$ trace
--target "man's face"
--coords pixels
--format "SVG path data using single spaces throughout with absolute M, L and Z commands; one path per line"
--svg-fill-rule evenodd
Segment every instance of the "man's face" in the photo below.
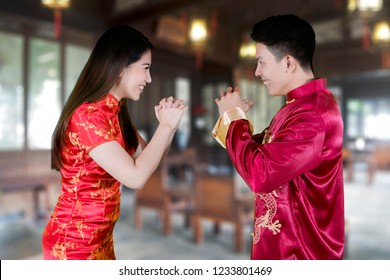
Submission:
M 267 46 L 261 43 L 256 43 L 256 55 L 257 65 L 255 73 L 255 76 L 260 78 L 263 84 L 267 87 L 269 95 L 274 96 L 284 96 L 288 94 L 287 87 L 288 85 L 286 71 L 286 62 L 284 57 L 279 61 L 277 61 L 275 56 L 271 53 Z

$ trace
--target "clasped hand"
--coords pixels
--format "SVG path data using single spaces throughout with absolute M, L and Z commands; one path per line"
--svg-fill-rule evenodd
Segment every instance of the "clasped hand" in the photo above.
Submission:
M 253 105 L 253 100 L 248 100 L 242 99 L 240 92 L 240 89 L 237 87 L 234 88 L 234 92 L 232 87 L 228 87 L 226 91 L 222 91 L 221 93 L 221 97 L 215 99 L 216 104 L 217 104 L 220 115 L 222 116 L 224 112 L 229 110 L 235 107 L 240 107 L 244 112 L 248 112 L 249 110 Z
M 159 104 L 154 107 L 156 117 L 161 124 L 169 127 L 174 130 L 178 128 L 181 119 L 184 113 L 188 108 L 188 106 L 184 104 L 184 100 L 173 98 L 171 95 L 170 97 L 164 98 L 159 102 Z

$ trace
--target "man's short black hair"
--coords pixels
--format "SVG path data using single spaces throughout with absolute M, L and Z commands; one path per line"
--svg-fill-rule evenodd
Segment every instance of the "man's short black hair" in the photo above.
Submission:
M 258 43 L 261 43 L 267 46 L 277 59 L 280 59 L 284 56 L 289 54 L 299 61 L 302 68 L 311 68 L 313 71 L 312 62 L 316 42 L 315 33 L 311 25 L 306 20 L 302 19 L 295 15 L 291 14 L 283 15 L 272 16 L 260 21 L 254 25 L 251 35 L 251 38 Z

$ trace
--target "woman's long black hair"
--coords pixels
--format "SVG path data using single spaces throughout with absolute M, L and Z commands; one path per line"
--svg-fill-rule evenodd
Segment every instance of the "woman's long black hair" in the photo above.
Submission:
M 114 85 L 123 69 L 129 65 L 139 60 L 146 51 L 154 49 L 152 43 L 139 31 L 127 25 L 119 25 L 108 29 L 98 40 L 92 52 L 79 77 L 77 82 L 64 107 L 54 131 L 52 139 L 51 162 L 52 168 L 58 170 L 62 167 L 62 149 L 65 143 L 65 133 L 71 116 L 78 107 L 85 102 L 94 102 L 103 99 L 109 92 Z M 119 122 L 124 139 L 126 149 L 135 149 L 138 145 L 137 133 L 129 115 L 125 97 L 120 102 Z

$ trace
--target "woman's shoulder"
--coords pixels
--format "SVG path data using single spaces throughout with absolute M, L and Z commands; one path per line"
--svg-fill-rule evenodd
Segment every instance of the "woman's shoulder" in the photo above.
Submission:
M 78 116 L 89 116 L 93 114 L 100 113 L 99 107 L 100 107 L 98 103 L 94 102 L 91 103 L 85 102 L 82 104 L 74 111 L 73 116 L 73 117 Z
M 85 102 L 78 107 L 75 111 L 75 114 L 90 115 L 94 114 L 101 115 L 108 115 L 111 117 L 119 112 L 119 102 L 110 94 L 109 94 L 100 100 L 91 102 Z
M 119 102 L 111 95 L 109 94 L 100 100 L 91 102 L 84 102 L 74 111 L 70 120 L 70 126 L 79 125 L 82 123 L 84 124 L 86 123 L 90 125 L 94 124 L 98 126 L 106 126 L 108 122 L 118 114 L 119 110 Z
M 99 103 L 94 102 L 90 103 L 84 102 L 86 103 L 81 104 L 73 113 L 69 123 L 69 127 L 91 125 L 94 123 L 103 123 L 107 122 L 109 118 L 103 109 L 102 111 L 100 105 L 99 107 Z

